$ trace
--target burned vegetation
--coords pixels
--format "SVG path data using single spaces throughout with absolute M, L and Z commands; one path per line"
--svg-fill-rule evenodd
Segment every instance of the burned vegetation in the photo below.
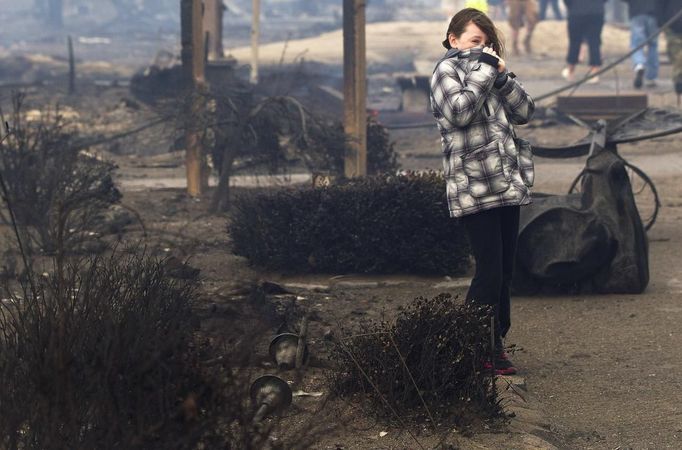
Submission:
M 217 212 L 229 209 L 231 196 L 230 177 L 242 173 L 284 174 L 299 170 L 342 177 L 345 156 L 350 150 L 350 138 L 344 133 L 342 124 L 336 117 L 338 99 L 311 87 L 317 80 L 303 69 L 271 74 L 255 87 L 240 79 L 236 62 L 228 61 L 223 64 L 209 68 L 206 73 L 207 83 L 194 91 L 184 90 L 180 66 L 154 67 L 136 75 L 132 80 L 131 91 L 137 98 L 148 104 L 162 116 L 175 123 L 179 141 L 184 147 L 186 131 L 194 130 L 207 152 L 208 164 L 218 178 L 218 184 L 212 195 L 212 209 Z M 397 154 L 386 129 L 375 117 L 369 116 L 367 122 L 367 154 L 369 174 L 395 173 L 399 167 Z M 188 116 L 184 111 L 196 111 Z M 197 110 L 197 105 L 206 105 Z
M 297 273 L 361 273 L 444 274 L 461 273 L 467 269 L 469 261 L 469 246 L 459 224 L 449 218 L 445 204 L 442 175 L 435 173 L 387 175 L 343 182 L 327 187 L 293 189 L 242 196 L 235 204 L 228 230 L 235 253 L 244 256 L 253 264 L 259 267 Z
M 100 159 L 83 151 L 81 147 L 78 132 L 61 114 L 58 106 L 39 112 L 39 117 L 28 117 L 23 95 L 14 95 L 10 115 L 2 115 L 2 122 L 12 126 L 0 145 L 0 168 L 7 192 L 6 201 L 11 204 L 14 217 L 22 232 L 26 251 L 37 254 L 51 254 L 67 252 L 88 252 L 93 250 L 97 239 L 111 231 L 112 222 L 107 223 L 104 216 L 112 211 L 111 207 L 119 203 L 121 194 L 113 182 L 114 164 Z M 8 209 L 2 208 L 0 215 L 5 223 L 11 222 Z
M 442 294 L 431 299 L 419 298 L 400 311 L 394 321 L 371 321 L 363 325 L 362 331 L 347 331 L 335 341 L 330 357 L 338 371 L 333 372 L 330 380 L 333 391 L 338 395 L 354 397 L 385 419 L 404 428 L 408 423 L 425 422 L 435 429 L 442 429 L 453 423 L 462 426 L 482 418 L 501 418 L 502 410 L 492 378 L 483 368 L 483 362 L 490 356 L 490 312 L 487 307 L 471 304 L 462 304 L 448 294 Z
M 0 308 L 0 376 L 5 380 L 0 390 L 0 407 L 7 412 L 0 420 L 0 446 L 8 449 L 171 448 L 289 448 L 285 439 L 273 444 L 270 438 L 277 428 L 277 422 L 257 423 L 249 394 L 252 378 L 249 366 L 251 346 L 227 347 L 202 335 L 196 310 L 203 299 L 197 270 L 162 251 L 158 240 L 136 239 L 125 226 L 141 219 L 128 212 L 123 222 L 119 216 L 122 195 L 114 181 L 116 166 L 85 151 L 84 140 L 56 107 L 37 113 L 26 109 L 24 96 L 15 96 L 10 114 L 3 116 L 5 125 L 0 141 L 0 186 L 2 191 L 3 281 Z M 307 442 L 313 428 L 305 427 L 302 431 L 292 430 L 292 442 Z M 219 352 L 221 364 L 211 363 Z

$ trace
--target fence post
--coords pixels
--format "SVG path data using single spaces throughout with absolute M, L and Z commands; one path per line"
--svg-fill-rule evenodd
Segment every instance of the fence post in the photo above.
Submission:
M 251 71 L 250 80 L 252 84 L 257 84 L 259 76 L 259 49 L 260 27 L 260 0 L 252 0 L 252 9 L 253 11 L 251 37 L 252 54 L 251 63 Z
M 345 159 L 345 175 L 349 178 L 367 175 L 367 123 L 366 100 L 367 93 L 366 78 L 366 53 L 365 24 L 366 0 L 344 0 L 343 17 L 344 30 L 343 34 L 344 50 L 344 129 L 351 139 L 350 145 L 351 150 Z
M 202 172 L 204 168 L 204 158 L 202 145 L 200 125 L 196 119 L 200 116 L 202 103 L 199 94 L 205 84 L 204 63 L 203 7 L 202 0 L 181 0 L 181 30 L 182 51 L 181 56 L 185 89 L 185 93 L 190 96 L 190 106 L 187 112 L 185 130 L 186 152 L 187 191 L 190 196 L 197 197 L 201 195 L 204 186 Z

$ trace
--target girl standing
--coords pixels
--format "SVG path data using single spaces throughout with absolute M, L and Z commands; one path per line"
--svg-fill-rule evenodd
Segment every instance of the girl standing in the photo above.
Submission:
M 495 316 L 495 365 L 497 374 L 511 374 L 517 372 L 504 351 L 502 340 L 510 328 L 510 287 L 512 278 L 518 232 L 520 206 L 531 203 L 531 170 L 524 162 L 524 158 L 515 142 L 514 125 L 527 124 L 534 111 L 534 102 L 511 72 L 507 71 L 503 55 L 503 45 L 491 20 L 479 10 L 468 8 L 460 11 L 452 18 L 443 45 L 449 50 L 437 64 L 431 80 L 431 105 L 441 134 L 447 197 L 451 217 L 459 218 L 467 233 L 476 263 L 476 270 L 466 300 L 492 306 Z

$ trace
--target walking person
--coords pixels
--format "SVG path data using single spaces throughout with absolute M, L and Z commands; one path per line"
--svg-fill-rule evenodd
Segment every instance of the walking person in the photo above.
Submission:
M 666 30 L 667 47 L 669 58 L 673 67 L 672 74 L 675 91 L 678 97 L 678 108 L 680 105 L 680 98 L 682 95 L 682 17 L 670 25 Z M 675 16 L 682 8 L 682 0 L 663 0 L 659 10 L 659 23 L 662 25 Z
M 559 7 L 558 0 L 540 0 L 539 9 L 539 20 L 542 21 L 546 20 L 547 14 L 547 7 L 551 6 L 555 20 L 563 20 L 563 16 Z
M 506 9 L 504 0 L 488 0 L 489 12 L 489 17 L 494 20 L 503 20 L 507 18 Z
M 601 51 L 601 35 L 604 23 L 605 10 L 604 6 L 605 0 L 564 0 L 568 13 L 568 26 L 569 46 L 566 60 L 567 65 L 562 71 L 562 76 L 569 81 L 575 81 L 575 71 L 578 60 L 582 41 L 586 39 L 589 49 L 589 74 L 591 75 L 599 70 L 602 64 Z M 587 83 L 595 83 L 599 81 L 598 77 L 592 77 Z
M 524 46 L 526 53 L 531 54 L 532 52 L 531 40 L 534 29 L 538 21 L 538 9 L 536 0 L 505 0 L 509 9 L 508 13 L 509 23 L 511 28 L 512 40 L 512 50 L 514 55 L 520 55 L 519 46 L 520 29 L 525 26 L 526 30 L 526 34 L 524 40 Z
M 516 370 L 504 351 L 503 339 L 511 327 L 510 294 L 519 225 L 520 206 L 531 203 L 529 175 L 531 170 L 523 162 L 528 155 L 520 151 L 514 138 L 514 125 L 527 124 L 534 111 L 534 102 L 513 74 L 507 70 L 502 44 L 497 30 L 487 15 L 475 9 L 463 9 L 452 18 L 443 45 L 449 50 L 437 64 L 431 79 L 431 104 L 442 138 L 444 168 L 447 198 L 450 216 L 459 219 L 466 230 L 476 263 L 475 274 L 466 297 L 467 301 L 491 306 L 495 316 L 495 360 L 486 362 L 488 369 L 494 362 L 496 374 L 514 374 Z
M 630 49 L 636 48 L 646 41 L 648 37 L 654 34 L 658 29 L 658 21 L 657 16 L 660 6 L 660 0 L 652 0 L 645 2 L 638 0 L 623 0 L 629 4 L 630 28 L 631 36 Z M 655 87 L 658 76 L 659 68 L 658 45 L 658 37 L 656 37 L 643 48 L 636 51 L 632 56 L 634 75 L 634 79 L 633 84 L 636 89 L 642 88 L 645 77 L 647 87 Z

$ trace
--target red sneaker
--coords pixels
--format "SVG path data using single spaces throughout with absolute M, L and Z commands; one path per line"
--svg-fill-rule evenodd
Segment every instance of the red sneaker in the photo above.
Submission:
M 509 359 L 506 353 L 504 352 L 499 353 L 495 359 L 495 375 L 513 375 L 517 373 L 517 370 Z M 492 363 L 489 361 L 485 361 L 483 367 L 484 365 L 484 370 L 490 371 L 492 368 Z

